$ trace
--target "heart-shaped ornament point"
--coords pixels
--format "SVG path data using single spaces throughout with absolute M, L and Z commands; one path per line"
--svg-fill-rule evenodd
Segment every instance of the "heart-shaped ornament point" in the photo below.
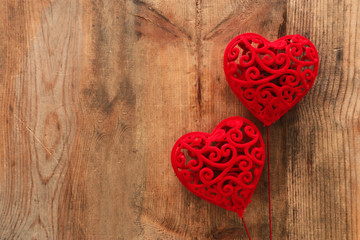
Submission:
M 186 188 L 199 197 L 225 209 L 233 211 L 242 217 L 245 209 L 249 202 L 258 182 L 263 168 L 265 157 L 265 146 L 261 134 L 255 125 L 247 119 L 239 117 L 233 117 L 224 120 L 216 126 L 211 134 L 200 132 L 195 132 L 189 133 L 181 137 L 175 144 L 172 150 L 171 157 L 172 165 L 177 176 L 181 182 Z
M 244 105 L 261 121 L 267 126 L 271 125 L 288 111 L 305 96 L 312 86 L 318 73 L 319 59 L 317 51 L 314 45 L 306 38 L 300 35 L 289 35 L 272 42 L 257 34 L 251 33 L 246 33 L 238 36 L 231 40 L 226 48 L 224 56 L 224 69 L 227 80 L 232 90 Z

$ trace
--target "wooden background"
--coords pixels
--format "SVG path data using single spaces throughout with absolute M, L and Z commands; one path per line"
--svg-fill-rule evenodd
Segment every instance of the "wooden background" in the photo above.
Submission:
M 187 132 L 200 131 L 210 132 L 223 118 L 239 115 L 253 120 L 265 136 L 266 130 L 237 99 L 228 86 L 222 68 L 223 52 L 228 41 L 240 33 L 257 32 L 272 41 L 283 35 L 299 33 L 307 37 L 317 46 L 320 57 L 319 75 L 312 90 L 300 103 L 270 128 L 272 169 L 273 239 L 360 239 L 360 175 L 360 79 L 360 4 L 358 0 L 240 0 L 174 0 L 170 1 L 148 0 L 118 1 L 114 0 L 0 0 L 0 239 L 212 239 L 247 239 L 243 225 L 237 215 L 210 204 L 190 194 L 175 177 L 170 162 L 170 151 L 176 139 Z M 266 167 L 245 216 L 251 236 L 255 239 L 267 239 L 269 235 L 267 189 Z

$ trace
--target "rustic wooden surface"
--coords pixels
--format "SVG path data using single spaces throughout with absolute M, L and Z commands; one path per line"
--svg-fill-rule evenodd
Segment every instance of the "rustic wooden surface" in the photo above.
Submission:
M 237 115 L 249 118 L 257 124 L 265 136 L 266 130 L 239 102 L 226 83 L 222 68 L 223 51 L 229 40 L 240 33 L 257 32 L 272 41 L 283 35 L 298 33 L 307 37 L 317 46 L 321 60 L 319 75 L 312 90 L 298 105 L 270 128 L 272 169 L 273 239 L 360 239 L 360 176 L 360 91 L 360 5 L 358 0 L 292 0 L 252 1 L 212 0 L 179 1 L 141 0 L 126 1 L 106 0 L 1 0 L 0 8 L 0 239 L 247 239 L 242 223 L 236 215 L 197 198 L 184 189 L 175 176 L 170 164 L 170 151 L 177 138 L 190 131 L 209 131 L 224 118 Z M 266 168 L 244 217 L 253 239 L 268 239 L 267 181 Z

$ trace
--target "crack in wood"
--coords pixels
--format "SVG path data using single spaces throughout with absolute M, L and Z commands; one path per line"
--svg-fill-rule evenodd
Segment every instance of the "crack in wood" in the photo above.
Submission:
M 278 38 L 280 38 L 286 35 L 287 21 L 287 11 L 286 6 L 283 14 L 283 20 L 279 27 L 278 32 Z
M 49 155 L 49 157 L 51 157 L 53 153 L 51 153 L 50 149 L 47 148 L 43 142 L 39 139 L 31 128 L 27 126 L 27 124 L 21 119 L 14 114 L 13 117 L 23 125 L 24 125 L 25 129 L 31 134 L 38 143 L 40 143 L 40 144 Z
M 128 13 L 131 15 L 141 20 L 142 20 L 146 21 L 159 28 L 169 33 L 177 38 L 179 38 L 179 36 L 175 33 L 171 31 L 165 27 L 143 16 L 136 14 Z
M 202 25 L 201 8 L 201 0 L 196 0 L 196 14 L 195 23 L 196 41 L 195 46 L 197 61 L 196 77 L 197 83 L 197 102 L 199 110 L 199 114 L 201 118 L 202 102 L 201 75 L 202 55 L 201 56 L 202 48 L 201 30 Z
M 137 5 L 139 10 L 142 14 L 137 14 L 126 12 L 129 14 L 143 20 L 148 22 L 161 29 L 173 35 L 178 38 L 180 34 L 189 40 L 193 40 L 192 39 L 191 35 L 174 23 L 168 18 L 163 15 L 160 11 L 154 8 L 150 5 L 149 4 L 139 0 L 133 0 L 133 2 Z M 150 18 L 152 14 L 154 19 Z M 161 24 L 161 20 L 163 23 L 165 24 Z M 151 14 L 147 14 L 147 12 L 149 13 Z M 145 16 L 148 15 L 147 17 Z M 165 26 L 167 25 L 168 27 Z
M 235 15 L 236 11 L 235 11 L 233 12 L 223 19 L 213 28 L 204 36 L 204 40 L 209 40 L 218 35 L 223 31 L 220 28 L 224 23 L 232 19 Z

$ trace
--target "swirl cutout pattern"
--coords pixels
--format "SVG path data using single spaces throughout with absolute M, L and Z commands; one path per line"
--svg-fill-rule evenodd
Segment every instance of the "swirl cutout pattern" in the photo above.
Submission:
M 317 51 L 314 45 L 306 38 L 300 35 L 289 35 L 272 42 L 259 35 L 252 33 L 245 33 L 234 38 L 228 45 L 225 50 L 224 57 L 224 69 L 227 81 L 232 90 L 243 104 L 261 121 L 267 126 L 269 126 L 281 117 L 303 98 L 313 85 L 318 72 L 319 63 L 319 59 Z
M 200 132 L 195 132 L 189 133 L 181 137 L 175 144 L 172 150 L 171 157 L 172 165 L 177 176 L 183 185 L 193 193 L 199 197 L 225 209 L 236 212 L 241 218 L 245 209 L 249 202 L 259 180 L 263 167 L 265 159 L 265 146 L 261 134 L 255 125 L 247 119 L 239 117 L 233 117 L 224 120 L 215 128 L 211 134 Z

